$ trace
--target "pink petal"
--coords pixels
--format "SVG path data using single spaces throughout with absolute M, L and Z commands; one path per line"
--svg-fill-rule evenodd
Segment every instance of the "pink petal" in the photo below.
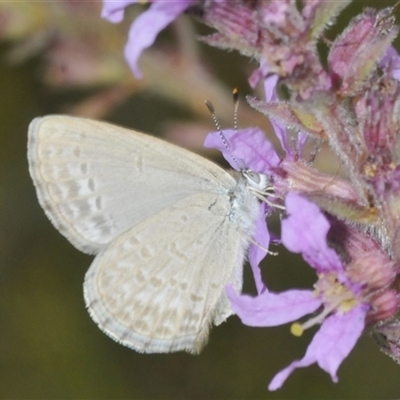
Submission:
M 319 367 L 329 373 L 334 382 L 339 381 L 336 374 L 338 368 L 342 362 L 348 355 L 363 332 L 365 324 L 365 317 L 368 309 L 365 305 L 361 305 L 343 315 L 334 314 L 326 319 L 320 329 L 315 335 L 307 350 L 306 354 L 301 360 L 297 360 L 281 371 L 273 378 L 268 389 L 272 391 L 280 388 L 291 373 L 297 368 L 306 367 L 316 362 L 318 363 Z
M 260 67 L 254 71 L 248 80 L 251 87 L 254 88 L 260 80 L 264 78 L 264 88 L 265 100 L 268 102 L 275 101 L 279 100 L 276 91 L 276 86 L 280 77 L 276 74 L 270 74 L 263 59 L 261 60 Z M 290 147 L 289 147 L 286 128 L 285 128 L 284 124 L 274 118 L 270 118 L 270 122 L 274 130 L 275 134 L 278 138 L 280 142 L 282 147 L 287 154 L 287 155 L 291 155 Z
M 261 272 L 259 266 L 260 262 L 265 258 L 266 252 L 257 245 L 251 244 L 249 248 L 249 253 L 248 257 L 252 270 L 258 294 L 265 290 L 265 286 L 262 280 Z M 254 240 L 261 246 L 266 249 L 268 249 L 270 240 L 270 236 L 265 219 L 267 206 L 266 203 L 260 203 L 260 216 L 256 222 Z
M 341 261 L 335 251 L 328 246 L 327 241 L 327 234 L 330 228 L 330 224 L 317 206 L 305 198 L 293 192 L 289 192 L 285 200 L 286 207 L 289 217 L 282 221 L 282 242 L 291 252 L 298 253 L 302 253 L 304 259 L 319 272 L 329 271 L 342 272 L 343 268 Z
M 140 78 L 142 74 L 137 64 L 139 58 L 143 50 L 153 44 L 159 32 L 178 17 L 185 9 L 189 7 L 193 0 L 182 0 L 170 2 L 162 1 L 154 3 L 134 21 L 130 28 L 128 36 L 128 41 L 125 47 L 125 56 L 130 66 L 136 77 Z
M 279 140 L 281 145 L 287 156 L 291 156 L 292 154 L 288 141 L 287 133 L 285 125 L 280 121 L 270 117 L 270 122 L 274 130 L 275 134 Z M 264 87 L 265 95 L 267 102 L 275 101 L 279 101 L 276 91 L 276 86 L 279 79 L 279 76 L 275 74 L 268 76 L 264 79 Z
M 220 150 L 225 158 L 234 169 L 239 170 L 243 168 L 248 168 L 257 173 L 266 173 L 279 164 L 280 160 L 272 145 L 266 138 L 264 132 L 257 128 L 249 128 L 241 130 L 224 130 L 223 133 L 228 142 L 229 148 L 227 149 L 221 139 L 219 132 L 212 132 L 207 135 L 204 143 L 204 147 L 209 148 L 215 148 Z M 237 165 L 239 161 L 244 165 Z
M 301 317 L 314 311 L 321 306 L 321 301 L 315 297 L 312 291 L 306 290 L 290 290 L 279 294 L 275 294 L 267 291 L 255 297 L 247 295 L 238 295 L 231 285 L 227 289 L 227 294 L 231 302 L 232 308 L 244 324 L 251 326 L 277 326 L 289 322 L 294 321 Z
M 118 23 L 122 21 L 124 17 L 124 10 L 127 6 L 131 4 L 137 3 L 140 1 L 138 0 L 103 0 L 103 6 L 101 16 L 109 21 L 114 23 Z
M 253 71 L 253 72 L 249 78 L 248 77 L 248 82 L 250 86 L 250 87 L 254 89 L 258 83 L 263 77 L 264 76 L 261 67 Z
M 264 85 L 265 97 L 267 102 L 275 101 L 279 100 L 276 92 L 276 86 L 279 79 L 279 76 L 275 74 L 272 74 L 268 76 L 265 73 L 266 78 L 264 80 Z
M 276 91 L 276 87 L 280 77 L 276 74 L 269 74 L 268 69 L 262 59 L 260 68 L 263 72 L 264 80 L 264 88 L 265 98 L 267 102 L 271 102 L 280 100 L 279 99 Z M 292 154 L 288 141 L 287 132 L 285 125 L 281 122 L 273 118 L 270 118 L 270 122 L 274 130 L 275 134 L 279 140 L 281 145 L 287 156 L 291 156 Z
M 273 118 L 270 118 L 270 122 L 273 128 L 274 132 L 287 156 L 287 159 L 292 159 L 293 153 L 292 155 L 293 152 L 290 147 L 288 142 L 287 131 L 285 125 L 281 122 Z

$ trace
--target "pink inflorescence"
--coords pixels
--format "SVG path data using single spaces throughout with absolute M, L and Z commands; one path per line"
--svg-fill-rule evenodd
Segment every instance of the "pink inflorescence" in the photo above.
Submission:
M 264 89 L 264 98 L 248 97 L 249 104 L 269 117 L 283 151 L 280 156 L 258 128 L 224 131 L 229 151 L 221 143 L 219 133 L 210 133 L 204 146 L 220 149 L 233 168 L 239 168 L 235 160 L 240 160 L 245 167 L 270 176 L 270 188 L 261 207 L 254 240 L 249 256 L 258 292 L 256 296 L 236 293 L 232 287 L 226 288 L 234 310 L 245 324 L 253 326 L 275 326 L 292 322 L 291 330 L 294 335 L 300 335 L 311 326 L 320 325 L 303 358 L 293 362 L 274 377 L 269 386 L 270 391 L 280 388 L 294 369 L 316 363 L 337 382 L 337 369 L 353 348 L 366 326 L 371 327 L 385 340 L 384 351 L 399 362 L 400 358 L 400 326 L 395 316 L 399 307 L 399 288 L 397 280 L 400 255 L 400 58 L 391 44 L 398 33 L 393 14 L 393 8 L 378 10 L 367 8 L 350 22 L 347 28 L 333 41 L 328 41 L 323 34 L 350 1 L 304 0 L 300 6 L 292 0 L 236 0 L 184 0 L 177 2 L 153 0 L 148 8 L 132 24 L 125 50 L 126 59 L 137 77 L 141 75 L 137 62 L 144 49 L 152 45 L 158 33 L 182 13 L 191 13 L 217 31 L 201 40 L 222 49 L 235 50 L 259 62 L 259 66 L 249 79 L 252 88 L 262 82 Z M 316 272 L 317 281 L 311 290 L 295 289 L 280 293 L 269 292 L 268 282 L 262 282 L 259 264 L 265 253 L 260 251 L 256 244 L 267 247 L 271 239 L 264 218 L 275 211 L 283 216 L 281 242 L 289 251 L 300 254 Z M 313 147 L 315 156 L 323 143 L 327 143 L 346 170 L 345 177 L 320 173 L 305 150 L 307 145 Z M 113 22 L 121 22 L 126 5 L 139 2 L 131 1 L 104 1 L 103 16 Z M 328 49 L 326 59 L 322 59 L 316 50 L 318 43 L 325 43 Z M 305 322 L 297 321 L 311 313 Z

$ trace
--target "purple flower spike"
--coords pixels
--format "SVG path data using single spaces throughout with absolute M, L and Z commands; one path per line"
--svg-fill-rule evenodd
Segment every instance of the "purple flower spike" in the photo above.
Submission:
M 249 128 L 241 130 L 224 130 L 223 133 L 228 142 L 229 148 L 227 149 L 221 139 L 220 132 L 212 132 L 205 138 L 204 147 L 209 148 L 215 148 L 221 151 L 224 157 L 234 169 L 239 170 L 242 168 L 248 168 L 257 173 L 268 173 L 271 169 L 279 164 L 280 160 L 272 145 L 266 138 L 264 132 L 257 128 Z M 238 161 L 244 165 L 237 165 Z
M 329 247 L 326 241 L 330 225 L 328 221 L 317 206 L 298 194 L 294 193 L 289 193 L 286 197 L 286 207 L 289 217 L 282 221 L 282 242 L 286 248 L 295 253 L 302 253 L 304 259 L 320 273 L 325 272 L 342 272 L 343 268 L 342 263 L 335 251 Z
M 276 375 L 271 382 L 268 388 L 272 391 L 279 389 L 291 373 L 297 368 L 306 367 L 316 362 L 318 363 L 319 367 L 329 373 L 334 382 L 338 381 L 337 374 L 337 369 L 353 348 L 363 331 L 365 323 L 365 317 L 369 307 L 361 305 L 342 315 L 335 314 L 327 318 L 320 329 L 315 335 L 307 350 L 303 359 L 295 361 Z

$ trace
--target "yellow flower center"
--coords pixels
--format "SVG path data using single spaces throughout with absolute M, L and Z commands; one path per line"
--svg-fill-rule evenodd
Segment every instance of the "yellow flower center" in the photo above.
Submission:
M 332 312 L 336 310 L 339 313 L 343 314 L 353 309 L 357 305 L 359 304 L 359 301 L 351 290 L 337 280 L 336 274 L 332 273 L 327 274 L 323 274 L 319 275 L 319 279 L 314 286 L 315 290 L 314 295 L 322 298 L 324 307 L 321 313 L 303 323 L 296 322 L 291 325 L 291 333 L 295 336 L 301 336 L 305 330 L 317 324 L 322 323 L 325 318 Z

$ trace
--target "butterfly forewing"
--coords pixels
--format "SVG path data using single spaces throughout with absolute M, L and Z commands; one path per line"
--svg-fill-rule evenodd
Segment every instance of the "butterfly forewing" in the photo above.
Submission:
M 90 253 L 97 253 L 121 233 L 179 200 L 200 191 L 211 192 L 232 186 L 235 182 L 229 174 L 214 164 L 195 154 L 147 135 L 105 123 L 86 119 L 63 116 L 51 116 L 36 119 L 31 123 L 29 131 L 28 154 L 31 175 L 36 187 L 39 200 L 47 215 L 59 231 L 65 236 L 80 250 Z
M 177 203 L 134 227 L 111 243 L 108 249 L 98 255 L 87 273 L 85 281 L 85 298 L 92 317 L 105 332 L 116 340 L 140 352 L 166 352 L 182 350 L 197 352 L 205 340 L 211 322 L 224 320 L 232 313 L 226 298 L 224 289 L 227 283 L 233 284 L 237 289 L 241 289 L 241 271 L 244 255 L 244 244 L 239 233 L 229 222 L 227 216 L 230 206 L 228 200 L 222 196 L 209 194 L 196 194 Z M 205 203 L 213 206 L 204 207 Z

